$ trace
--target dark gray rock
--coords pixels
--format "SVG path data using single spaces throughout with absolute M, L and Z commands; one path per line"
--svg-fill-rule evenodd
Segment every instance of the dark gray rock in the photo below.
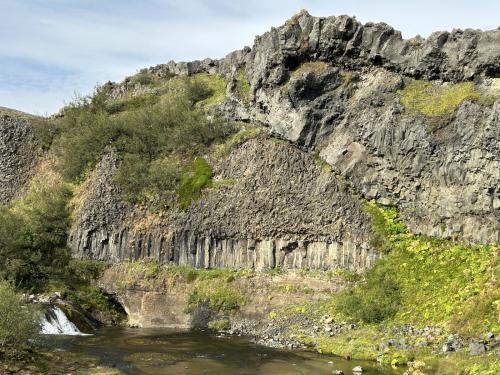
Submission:
M 355 270 L 366 269 L 380 256 L 369 247 L 371 235 L 370 223 L 359 201 L 342 187 L 334 176 L 317 165 L 314 157 L 288 143 L 261 137 L 244 143 L 225 159 L 212 162 L 217 178 L 237 180 L 237 184 L 207 191 L 201 199 L 193 203 L 187 211 L 171 210 L 169 218 L 152 227 L 138 228 L 133 214 L 141 221 L 145 213 L 131 212 L 131 208 L 121 201 L 119 192 L 113 184 L 112 177 L 118 161 L 111 153 L 107 154 L 99 165 L 82 204 L 79 208 L 69 238 L 69 243 L 76 256 L 115 261 L 152 257 L 163 263 L 170 262 L 198 267 L 242 267 L 262 270 L 276 267 L 289 268 L 325 269 L 338 266 Z
M 0 107 L 0 204 L 7 203 L 14 198 L 20 196 L 30 179 L 35 174 L 35 168 L 41 155 L 41 151 L 35 142 L 33 127 L 30 120 L 30 116 L 16 111 L 4 109 Z

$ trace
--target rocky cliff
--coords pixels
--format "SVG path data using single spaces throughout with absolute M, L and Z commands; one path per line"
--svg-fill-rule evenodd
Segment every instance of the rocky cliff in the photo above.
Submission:
M 142 71 L 159 79 L 175 76 L 204 74 L 223 77 L 226 87 L 225 100 L 214 109 L 224 117 L 257 125 L 268 133 L 240 143 L 228 154 L 220 158 L 209 156 L 216 183 L 185 211 L 174 207 L 166 212 L 154 213 L 146 207 L 124 202 L 112 177 L 121 160 L 111 149 L 78 192 L 69 243 L 76 256 L 116 261 L 153 257 L 159 261 L 202 267 L 298 268 L 323 269 L 338 267 L 360 270 L 370 267 L 380 255 L 372 245 L 371 221 L 362 208 L 364 200 L 376 200 L 379 204 L 397 206 L 412 232 L 471 242 L 494 242 L 500 239 L 500 31 L 458 30 L 434 33 L 428 38 L 402 39 L 401 34 L 386 24 L 362 24 L 352 17 L 313 17 L 303 10 L 282 25 L 256 38 L 253 47 L 230 53 L 224 59 L 162 64 Z M 29 174 L 12 172 L 29 170 L 34 159 L 11 155 L 31 155 L 20 147 L 9 147 L 9 155 L 1 147 L 1 173 L 6 176 L 1 198 L 5 201 Z M 144 82 L 126 80 L 121 83 L 111 84 L 110 99 L 156 92 Z M 10 120 L 3 118 L 1 135 L 7 139 L 30 139 L 29 131 L 23 126 L 15 127 L 15 138 Z
M 256 38 L 253 47 L 231 53 L 223 59 L 161 65 L 150 69 L 157 74 L 195 74 L 201 72 L 220 72 L 229 77 L 228 94 L 230 99 L 222 109 L 235 118 L 262 124 L 272 133 L 288 140 L 301 149 L 317 153 L 358 192 L 366 199 L 375 199 L 381 204 L 398 206 L 409 227 L 415 232 L 475 242 L 500 241 L 500 130 L 498 98 L 500 94 L 500 30 L 482 31 L 468 29 L 434 33 L 428 38 L 402 39 L 400 32 L 385 24 L 362 24 L 352 17 L 313 17 L 303 10 L 282 25 Z M 475 86 L 474 93 L 446 111 L 420 111 L 403 104 L 402 95 L 415 79 L 432 84 L 434 90 L 443 90 L 461 82 L 469 82 Z M 248 104 L 238 96 L 237 77 L 242 70 L 252 86 Z M 479 96 L 488 100 L 468 100 Z
M 41 151 L 34 141 L 33 127 L 30 120 L 31 116 L 23 113 L 7 109 L 0 107 L 0 204 L 5 204 L 15 197 L 20 195 L 29 180 L 33 176 Z
M 103 159 L 85 192 L 84 204 L 76 210 L 76 219 L 70 238 L 70 245 L 78 256 L 117 261 L 153 257 L 163 264 L 169 262 L 203 268 L 221 267 L 267 269 L 278 267 L 291 268 L 324 269 L 339 266 L 355 270 L 363 269 L 372 265 L 378 254 L 369 244 L 371 232 L 369 219 L 363 211 L 360 200 L 350 194 L 337 180 L 333 174 L 317 165 L 313 156 L 286 143 L 261 136 L 243 143 L 230 154 L 221 160 L 213 160 L 216 179 L 222 182 L 209 190 L 186 211 L 172 210 L 166 218 L 135 211 L 124 205 L 113 187 L 112 174 L 117 162 L 111 153 Z

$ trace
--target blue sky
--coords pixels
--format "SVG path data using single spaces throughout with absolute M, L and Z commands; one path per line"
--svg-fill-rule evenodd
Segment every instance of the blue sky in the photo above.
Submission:
M 281 24 L 300 9 L 305 8 L 313 15 L 322 16 L 346 14 L 355 16 L 362 22 L 383 21 L 402 31 L 403 37 L 408 38 L 419 34 L 426 37 L 433 31 L 467 28 L 493 29 L 499 27 L 500 0 L 458 0 L 409 1 L 339 0 L 245 0 L 61 0 L 0 0 L 0 12 L 2 19 L 0 26 L 0 105 L 38 114 L 54 113 L 77 93 L 89 93 L 97 82 L 118 81 L 142 68 L 171 60 L 184 61 L 209 57 L 222 57 L 233 50 L 252 45 L 255 36 Z

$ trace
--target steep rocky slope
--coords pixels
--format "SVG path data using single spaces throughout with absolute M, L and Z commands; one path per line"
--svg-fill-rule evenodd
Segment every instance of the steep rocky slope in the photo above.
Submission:
M 126 207 L 113 187 L 112 175 L 116 162 L 111 154 L 106 156 L 98 167 L 97 175 L 85 190 L 84 202 L 76 211 L 76 219 L 70 238 L 70 245 L 78 256 L 115 261 L 152 257 L 163 263 L 167 262 L 198 267 L 237 267 L 267 269 L 276 267 L 293 268 L 325 269 L 337 266 L 359 270 L 370 266 L 379 255 L 369 246 L 370 230 L 369 219 L 362 209 L 360 201 L 344 189 L 333 174 L 316 165 L 314 157 L 288 144 L 262 136 L 242 144 L 230 154 L 219 161 L 213 160 L 216 178 L 223 183 L 210 189 L 186 211 L 172 210 L 167 217 L 133 211 L 130 207 Z
M 26 184 L 33 175 L 36 164 L 41 153 L 39 147 L 35 144 L 34 139 L 33 128 L 30 120 L 32 116 L 16 111 L 7 109 L 0 107 L 0 203 L 4 204 L 8 202 L 13 198 L 20 195 Z
M 370 266 L 379 255 L 373 246 L 370 219 L 362 208 L 364 200 L 376 200 L 379 204 L 396 206 L 412 232 L 471 242 L 494 242 L 500 240 L 500 104 L 500 31 L 457 30 L 432 34 L 429 38 L 402 39 L 400 33 L 386 24 L 362 24 L 352 17 L 313 17 L 303 10 L 282 25 L 256 38 L 253 47 L 231 53 L 222 59 L 158 65 L 140 72 L 156 81 L 169 80 L 172 76 L 201 75 L 223 79 L 226 97 L 214 109 L 225 118 L 259 125 L 274 138 L 262 136 L 238 144 L 229 154 L 219 158 L 207 155 L 214 172 L 214 187 L 208 189 L 185 211 L 173 206 L 164 212 L 155 212 L 145 205 L 133 205 L 124 201 L 113 179 L 121 157 L 110 149 L 80 189 L 74 202 L 74 220 L 68 242 L 76 256 L 115 261 L 152 257 L 159 261 L 203 267 L 251 267 L 262 269 L 275 267 L 323 269 L 339 266 L 359 270 Z M 12 118 L 3 116 L 1 173 L 5 175 L 1 198 L 5 203 L 28 178 L 37 156 L 30 142 L 32 134 L 24 119 L 15 127 Z M 121 83 L 108 83 L 110 102 L 124 98 L 155 97 L 159 90 L 147 80 L 128 79 Z
M 471 241 L 490 242 L 500 240 L 500 167 L 500 130 L 498 98 L 500 94 L 500 30 L 482 31 L 468 29 L 434 33 L 428 38 L 402 39 L 400 33 L 386 24 L 361 23 L 350 17 L 313 17 L 302 11 L 282 25 L 256 38 L 253 47 L 234 52 L 223 59 L 160 65 L 149 70 L 156 75 L 209 73 L 220 72 L 228 77 L 228 95 L 230 100 L 220 109 L 232 117 L 263 124 L 274 134 L 289 140 L 304 150 L 318 153 L 366 199 L 375 199 L 382 204 L 398 206 L 413 232 Z M 444 90 L 459 82 L 470 81 L 475 88 L 452 106 L 442 111 L 420 111 L 403 104 L 402 96 L 410 89 L 413 79 L 431 80 L 434 90 Z M 243 72 L 252 88 L 246 101 L 238 91 L 238 76 Z

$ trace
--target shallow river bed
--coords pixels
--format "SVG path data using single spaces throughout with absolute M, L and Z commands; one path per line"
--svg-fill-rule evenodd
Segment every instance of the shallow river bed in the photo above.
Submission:
M 359 361 L 347 361 L 340 358 L 303 351 L 278 350 L 257 345 L 244 338 L 236 337 L 219 337 L 205 333 L 185 332 L 163 329 L 106 328 L 91 336 L 54 336 L 45 338 L 53 350 L 75 353 L 95 357 L 101 365 L 117 368 L 127 374 L 151 375 L 168 374 L 182 375 L 187 374 L 215 374 L 219 375 L 256 374 L 331 374 L 333 370 L 341 370 L 350 375 L 353 367 L 361 365 L 365 370 L 363 374 L 402 374 L 388 367 L 381 367 L 374 363 Z

